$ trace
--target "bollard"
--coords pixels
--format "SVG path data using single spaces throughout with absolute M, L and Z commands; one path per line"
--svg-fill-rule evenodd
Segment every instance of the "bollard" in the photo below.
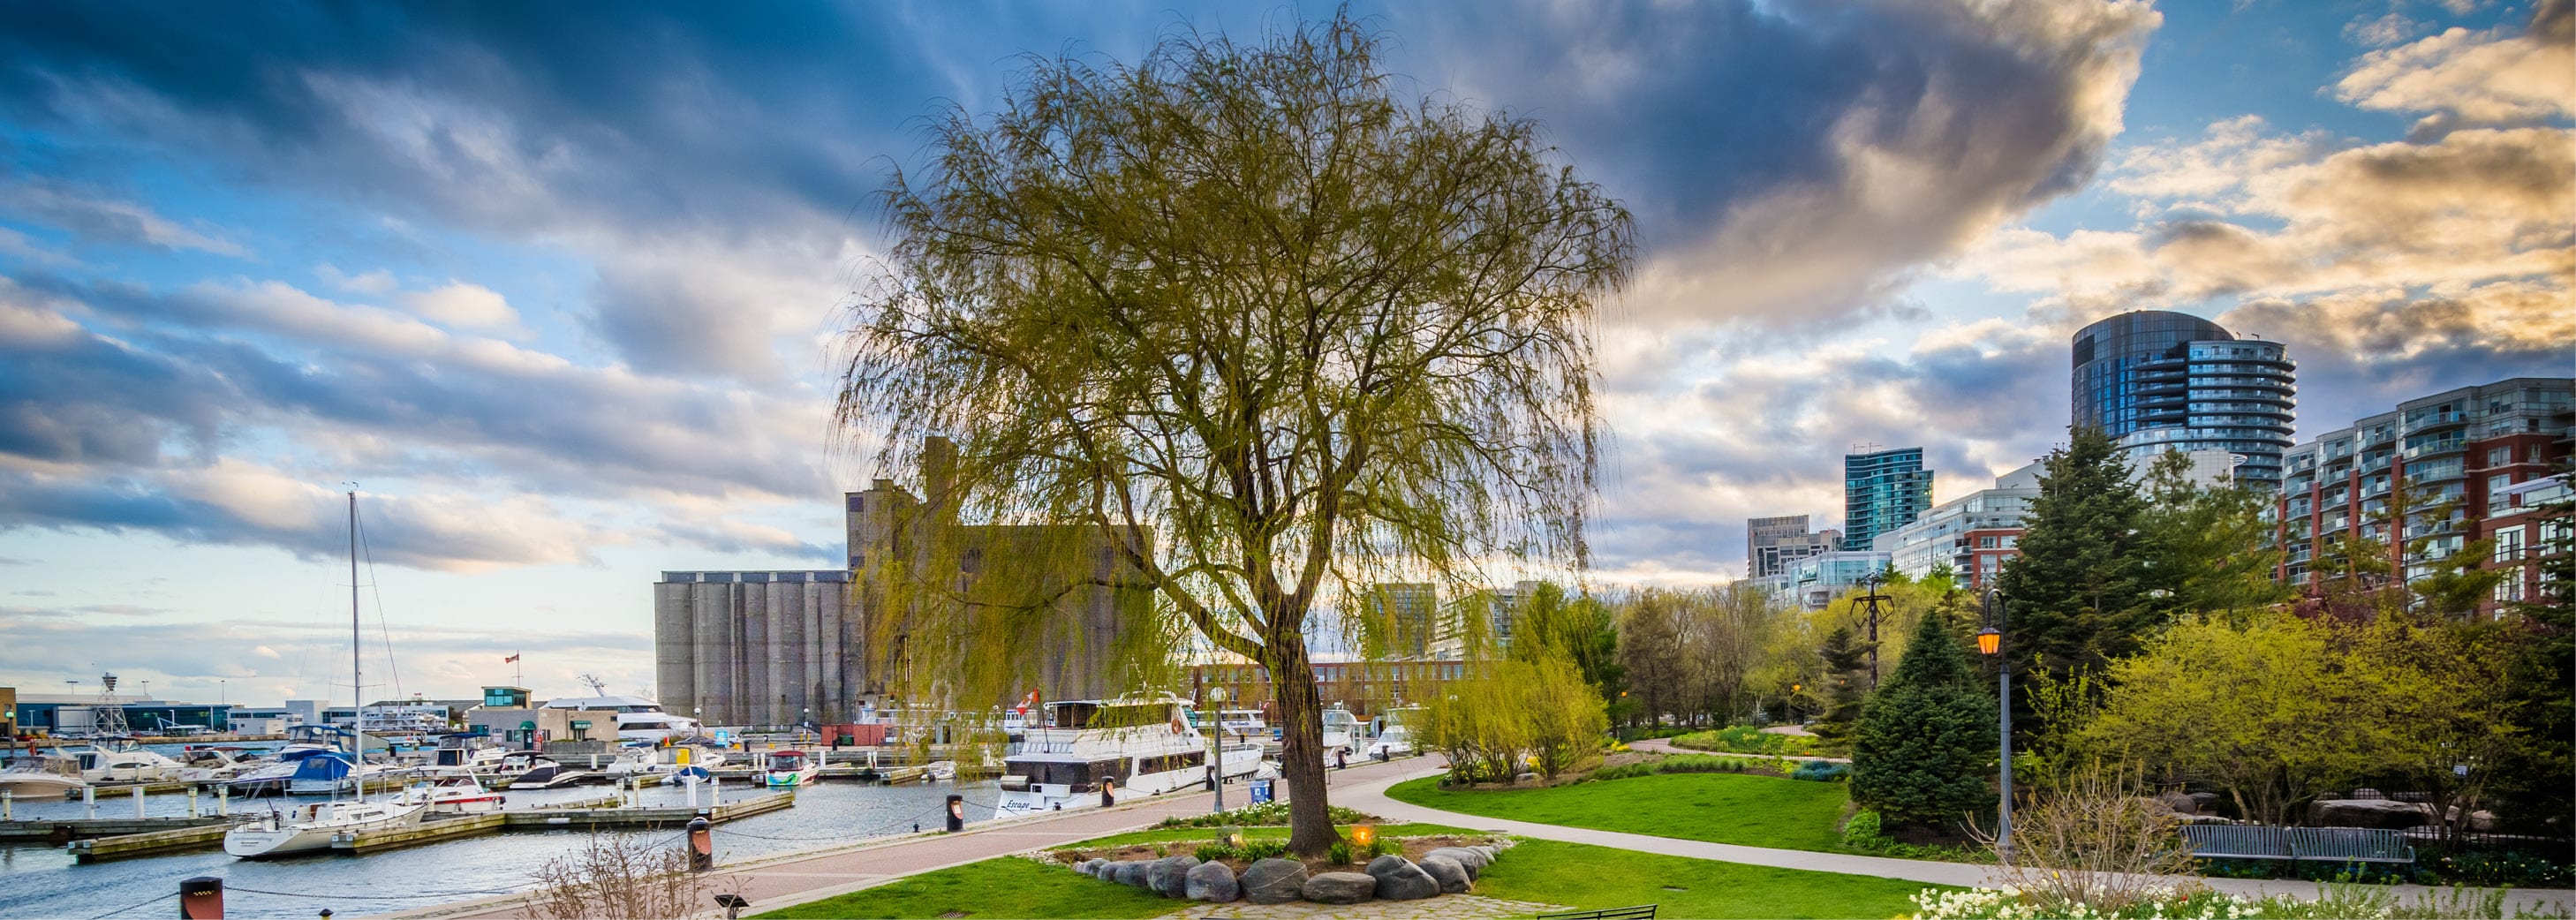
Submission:
M 82 789 L 82 798 L 88 819 L 97 819 L 96 789 L 94 786 L 85 785 Z
M 691 819 L 687 826 L 686 843 L 690 868 L 694 872 L 708 871 L 714 864 L 711 822 L 702 816 Z
M 686 788 L 686 801 L 687 807 L 694 811 L 698 806 L 698 788 L 700 780 L 693 775 L 684 777 L 684 784 Z
M 946 828 L 948 832 L 954 833 L 963 831 L 965 823 L 963 811 L 963 796 L 958 794 L 947 795 L 947 810 Z
M 193 787 L 187 791 L 188 801 L 188 818 L 195 819 L 201 817 L 200 810 L 200 791 Z
M 721 808 L 721 779 L 711 777 L 709 781 L 710 803 L 710 808 Z
M 133 787 L 133 793 L 132 797 L 134 808 L 135 818 L 141 819 L 146 817 L 146 804 L 143 784 L 138 784 Z
M 229 817 L 228 803 L 229 795 L 229 786 L 218 786 L 217 791 L 217 816 L 222 817 Z
M 13 820 L 13 802 L 14 794 L 12 790 L 0 789 L 0 821 L 6 821 Z
M 224 881 L 219 877 L 199 876 L 183 880 L 179 884 L 180 917 L 184 920 L 220 920 L 224 915 Z

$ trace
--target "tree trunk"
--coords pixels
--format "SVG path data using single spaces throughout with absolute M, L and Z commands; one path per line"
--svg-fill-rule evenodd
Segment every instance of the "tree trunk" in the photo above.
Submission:
M 1272 659 L 1268 664 L 1283 723 L 1281 771 L 1288 784 L 1291 825 L 1290 852 L 1301 857 L 1321 857 L 1339 839 L 1330 819 L 1325 780 L 1326 753 L 1322 748 L 1320 717 L 1321 702 L 1310 659 L 1302 642 L 1292 639 L 1286 642 L 1271 642 L 1266 650 Z

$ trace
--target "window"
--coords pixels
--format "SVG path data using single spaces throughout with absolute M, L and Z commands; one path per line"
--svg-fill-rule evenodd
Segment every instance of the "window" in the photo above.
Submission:
M 2495 534 L 2495 543 L 2493 561 L 2500 564 L 2514 563 L 2522 557 L 2524 527 L 2509 527 L 2501 530 Z
M 2494 601 L 2505 603 L 2518 602 L 2524 598 L 2524 581 L 2518 574 L 2498 583 L 2493 590 Z
M 2512 476 L 2508 473 L 2500 473 L 2489 476 L 2487 482 L 2487 487 L 2490 494 L 2501 490 L 2512 484 Z
M 2491 447 L 2487 453 L 2487 465 L 2491 467 L 2509 465 L 2513 458 L 2513 449 L 2511 445 Z

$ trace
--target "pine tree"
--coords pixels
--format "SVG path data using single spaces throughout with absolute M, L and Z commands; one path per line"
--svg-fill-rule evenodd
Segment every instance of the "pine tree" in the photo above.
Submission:
M 1993 697 L 1985 691 L 1946 616 L 1923 615 L 1899 665 L 1864 707 L 1854 738 L 1852 796 L 1865 807 L 1877 809 L 1883 821 L 1922 826 L 1947 826 L 1989 803 L 1993 793 L 1986 774 L 1997 758 L 1997 714 Z
M 2102 669 L 2111 659 L 2132 654 L 2168 617 L 2150 601 L 2150 539 L 2141 530 L 2144 502 L 2114 442 L 2098 428 L 2070 427 L 2070 443 L 2045 457 L 2039 495 L 2031 502 L 2029 523 L 2018 544 L 2020 555 L 2004 565 L 1998 580 L 2006 610 L 2006 648 L 2016 665 L 2016 716 L 2027 714 L 2027 683 L 2033 676 L 2030 665 L 2061 675 L 2079 668 Z
M 1869 691 L 1867 680 L 1869 643 L 1858 641 L 1849 627 L 1837 626 L 1826 638 L 1818 651 L 1824 663 L 1824 680 L 1828 709 L 1818 721 L 1817 731 L 1830 737 L 1846 731 L 1859 715 L 1862 703 Z

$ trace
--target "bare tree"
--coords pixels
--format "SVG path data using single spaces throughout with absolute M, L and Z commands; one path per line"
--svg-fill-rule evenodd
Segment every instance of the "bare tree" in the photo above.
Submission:
M 690 871 L 687 853 L 673 846 L 656 846 L 634 838 L 592 834 L 583 846 L 540 865 L 530 903 L 537 915 L 551 920 L 585 920 L 589 918 L 631 918 L 688 917 L 704 911 L 708 905 L 706 876 Z
M 1268 667 L 1283 717 L 1295 852 L 1319 855 L 1330 845 L 1317 692 L 1304 635 L 1316 604 L 1378 580 L 1482 581 L 1492 565 L 1581 565 L 1597 443 L 1591 323 L 1596 300 L 1623 284 L 1633 257 L 1629 214 L 1540 144 L 1534 122 L 1437 99 L 1401 99 L 1376 62 L 1377 38 L 1344 14 L 1245 45 L 1193 32 L 1171 36 L 1138 66 L 1036 58 L 988 122 L 954 108 L 932 123 L 928 170 L 895 177 L 884 197 L 896 239 L 880 269 L 856 294 L 838 417 L 845 428 L 881 439 L 880 465 L 909 466 L 927 435 L 955 438 L 956 457 L 929 503 L 984 523 L 1078 523 L 1124 536 L 1109 547 L 1155 596 L 1152 615 L 1180 618 L 1214 646 Z M 945 563 L 901 579 L 911 635 L 974 633 L 943 648 L 985 655 L 1016 619 L 978 613 Z

